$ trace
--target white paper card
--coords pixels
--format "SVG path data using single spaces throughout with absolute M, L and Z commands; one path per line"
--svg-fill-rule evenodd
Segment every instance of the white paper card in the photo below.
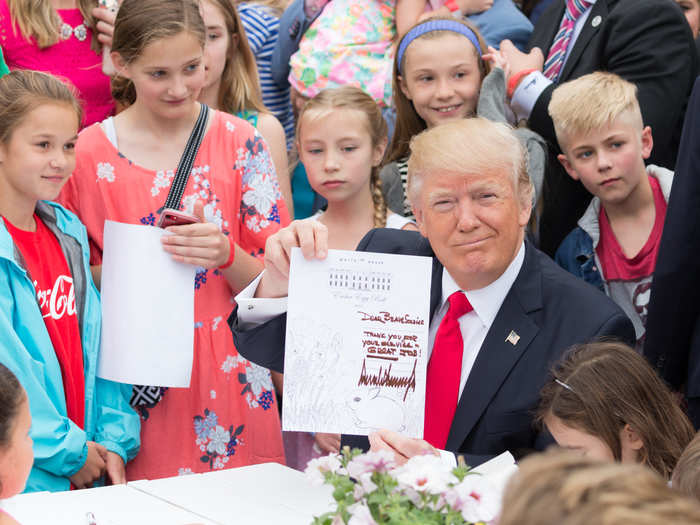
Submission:
M 165 233 L 159 228 L 105 221 L 101 290 L 102 298 L 102 345 L 97 374 L 102 378 L 125 383 L 174 387 L 189 387 L 192 367 L 194 334 L 194 288 L 195 266 L 176 263 L 163 248 L 160 239 Z
M 423 437 L 430 292 L 432 258 L 378 253 L 330 250 L 325 260 L 305 260 L 299 248 L 293 248 L 291 258 L 286 336 L 283 423 L 284 430 L 340 433 L 365 435 L 380 428 L 387 428 L 411 437 Z

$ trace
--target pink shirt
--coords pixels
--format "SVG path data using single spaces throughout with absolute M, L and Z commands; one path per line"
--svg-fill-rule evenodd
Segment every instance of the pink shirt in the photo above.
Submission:
M 85 114 L 82 125 L 86 126 L 101 121 L 114 112 L 114 103 L 111 97 L 109 77 L 102 73 L 102 56 L 90 49 L 92 32 L 88 26 L 85 40 L 80 41 L 73 35 L 45 49 L 39 49 L 34 39 L 28 40 L 24 38 L 17 25 L 13 25 L 7 0 L 0 0 L 0 44 L 7 64 L 10 70 L 19 69 L 28 69 L 47 72 L 69 81 L 75 86 L 82 102 Z M 79 9 L 56 10 L 62 20 L 74 28 L 84 21 Z

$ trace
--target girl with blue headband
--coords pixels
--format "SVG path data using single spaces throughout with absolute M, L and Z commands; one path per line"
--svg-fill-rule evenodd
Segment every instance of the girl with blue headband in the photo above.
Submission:
M 451 17 L 433 17 L 415 24 L 399 41 L 393 67 L 393 99 L 396 110 L 396 126 L 386 163 L 380 175 L 385 199 L 390 211 L 409 217 L 413 216 L 406 192 L 406 178 L 410 139 L 421 131 L 451 120 L 479 115 L 494 121 L 506 122 L 505 79 L 502 69 L 497 67 L 492 71 L 483 55 L 487 52 L 487 46 L 476 28 L 469 22 Z M 529 130 L 522 129 L 517 131 L 527 146 L 530 155 L 529 170 L 538 194 L 544 167 L 544 140 Z

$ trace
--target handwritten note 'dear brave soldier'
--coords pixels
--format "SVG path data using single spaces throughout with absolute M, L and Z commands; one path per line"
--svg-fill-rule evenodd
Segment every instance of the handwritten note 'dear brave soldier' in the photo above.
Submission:
M 432 260 L 426 257 L 331 250 L 325 260 L 305 260 L 296 247 L 291 256 L 286 338 L 283 425 L 286 430 L 338 433 L 365 435 L 381 428 L 388 428 L 411 437 L 423 437 L 426 372 L 428 349 L 429 306 Z

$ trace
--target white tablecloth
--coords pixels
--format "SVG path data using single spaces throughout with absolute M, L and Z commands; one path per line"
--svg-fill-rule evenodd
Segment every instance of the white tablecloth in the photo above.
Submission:
M 3 502 L 2 508 L 23 525 L 85 525 L 87 512 L 94 513 L 98 525 L 176 525 L 194 524 L 215 525 L 264 525 L 268 524 L 309 525 L 315 516 L 330 510 L 332 499 L 330 486 L 313 487 L 302 473 L 276 463 L 267 463 L 240 468 L 157 480 L 137 481 L 124 485 L 58 493 L 37 493 L 20 495 Z

